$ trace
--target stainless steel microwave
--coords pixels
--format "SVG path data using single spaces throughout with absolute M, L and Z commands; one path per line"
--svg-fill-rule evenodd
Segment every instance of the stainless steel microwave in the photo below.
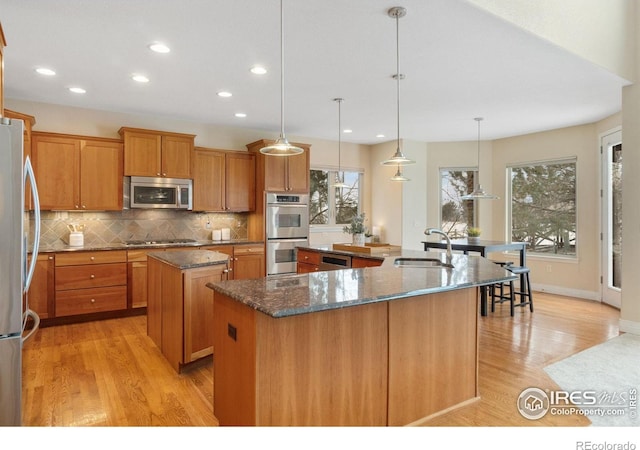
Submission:
M 124 188 L 124 203 L 125 207 L 134 208 L 159 209 L 177 209 L 192 210 L 193 184 L 191 179 L 162 178 L 146 177 L 125 177 Z

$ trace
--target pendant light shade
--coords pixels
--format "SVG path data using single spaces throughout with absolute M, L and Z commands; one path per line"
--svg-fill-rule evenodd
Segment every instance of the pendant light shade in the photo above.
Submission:
M 400 164 L 399 166 L 398 164 L 396 173 L 393 177 L 389 178 L 393 181 L 400 181 L 398 182 L 410 181 L 410 179 L 404 176 L 401 170 Z
M 393 165 L 397 166 L 404 165 L 415 164 L 415 162 L 404 155 L 401 149 L 400 130 L 400 80 L 404 79 L 404 75 L 400 73 L 399 62 L 399 18 L 406 16 L 406 9 L 402 7 L 393 7 L 388 10 L 388 15 L 396 21 L 396 74 L 392 75 L 396 82 L 397 104 L 397 146 L 396 151 L 392 157 L 380 163 L 383 165 Z M 399 179 L 393 176 L 392 180 L 401 181 L 408 181 L 400 175 Z M 399 167 L 397 172 L 400 173 Z
M 335 98 L 332 100 L 338 103 L 338 170 L 336 174 L 335 181 L 333 184 L 333 188 L 344 188 L 349 187 L 344 181 L 344 180 L 340 178 L 341 166 L 341 132 L 342 134 L 341 125 L 341 103 L 345 100 L 342 98 Z
M 481 117 L 474 118 L 478 125 L 477 153 L 478 173 L 477 178 L 478 178 L 477 182 L 474 182 L 474 190 L 469 194 L 465 195 L 460 198 L 463 200 L 488 199 L 499 199 L 498 196 L 486 193 L 479 182 L 480 170 L 480 122 L 484 119 Z
M 284 25 L 283 0 L 280 0 L 280 36 L 281 52 L 280 56 L 281 62 L 281 109 L 281 128 L 279 138 L 272 144 L 259 149 L 261 153 L 272 156 L 289 156 L 303 153 L 303 149 L 289 143 L 286 137 L 284 129 L 284 90 L 285 92 L 284 84 L 285 75 L 284 64 Z

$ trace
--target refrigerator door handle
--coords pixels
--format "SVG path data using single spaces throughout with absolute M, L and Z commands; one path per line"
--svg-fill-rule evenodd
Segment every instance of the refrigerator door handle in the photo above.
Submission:
M 34 205 L 35 220 L 34 235 L 34 240 L 32 254 L 32 258 L 27 272 L 25 278 L 23 292 L 27 293 L 34 273 L 39 249 L 40 237 L 40 220 L 41 216 L 40 211 L 40 206 L 38 192 L 33 168 L 29 156 L 25 158 L 23 183 L 25 186 L 28 178 L 31 184 L 31 189 Z M 25 259 L 25 268 L 26 266 L 26 257 Z M 26 252 L 26 245 L 25 247 L 25 254 Z
M 27 309 L 24 314 L 25 318 L 24 322 L 26 323 L 26 320 L 30 317 L 33 319 L 34 323 L 32 328 L 29 332 L 28 334 L 21 338 L 23 343 L 25 342 L 33 336 L 39 328 L 40 322 L 40 318 L 36 312 L 30 309 Z

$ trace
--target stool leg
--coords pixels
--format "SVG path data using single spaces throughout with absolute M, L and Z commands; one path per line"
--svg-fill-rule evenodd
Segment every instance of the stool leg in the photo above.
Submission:
M 514 306 L 515 301 L 514 286 L 514 282 L 510 280 L 510 290 L 509 294 L 510 298 L 510 314 L 513 318 L 514 314 L 514 312 L 515 304 Z
M 526 276 L 527 290 L 529 301 L 530 312 L 533 312 L 533 303 L 532 294 L 529 276 L 529 273 L 527 273 Z

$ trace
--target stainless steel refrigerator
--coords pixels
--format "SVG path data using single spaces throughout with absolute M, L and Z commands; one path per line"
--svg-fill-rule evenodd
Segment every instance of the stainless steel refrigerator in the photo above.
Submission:
M 0 426 L 21 426 L 22 372 L 22 349 L 24 341 L 33 335 L 39 326 L 39 316 L 28 308 L 28 290 L 35 267 L 39 245 L 40 223 L 39 205 L 35 180 L 29 157 L 23 162 L 23 121 L 0 118 Z M 25 186 L 28 178 L 29 181 L 35 214 L 31 264 L 27 264 L 29 224 L 24 212 L 25 198 Z M 25 330 L 28 323 L 32 328 Z

